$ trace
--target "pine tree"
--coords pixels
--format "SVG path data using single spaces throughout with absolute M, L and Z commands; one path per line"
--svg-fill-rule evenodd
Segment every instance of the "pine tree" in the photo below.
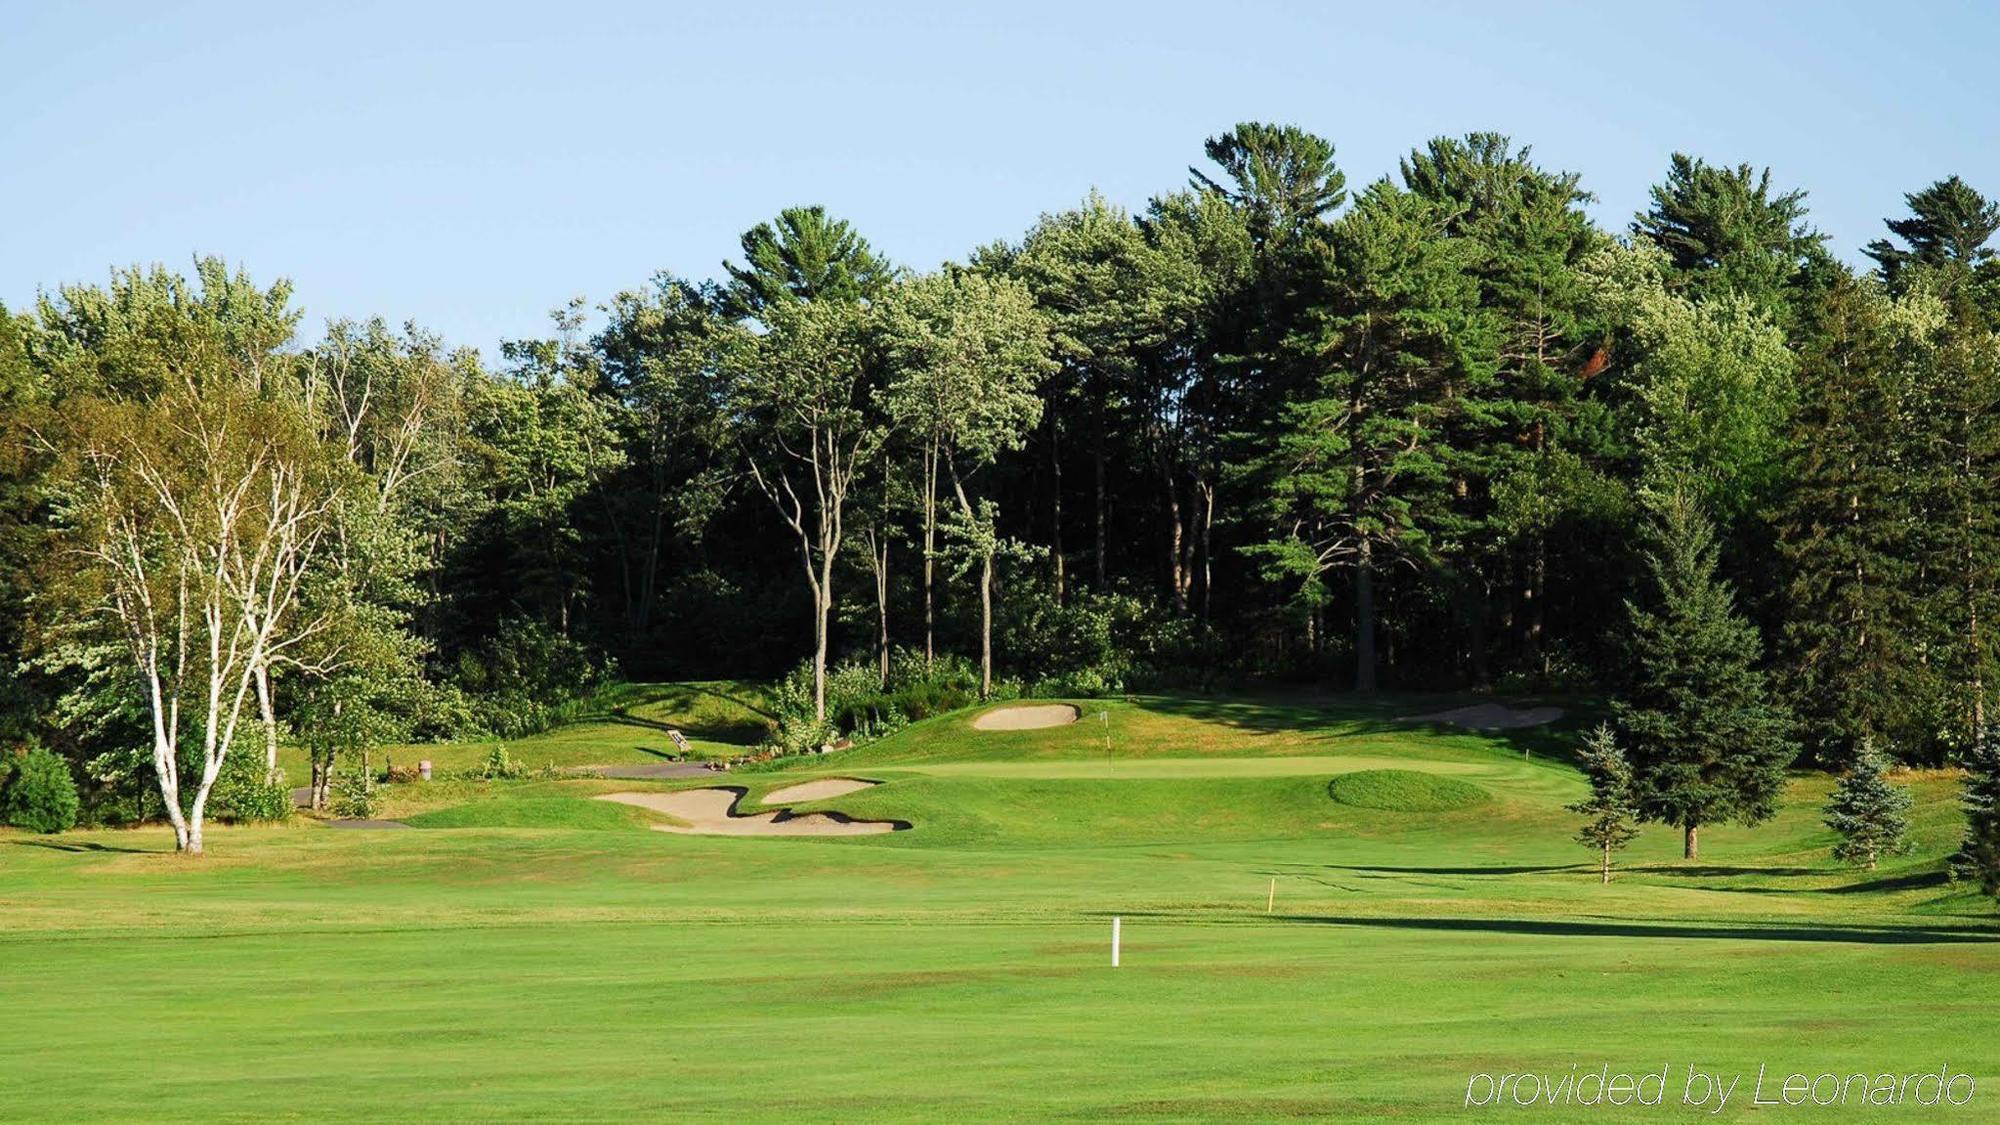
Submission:
M 1773 816 L 1788 766 L 1796 755 L 1786 714 L 1772 703 L 1759 663 L 1760 643 L 1755 628 L 1735 611 L 1732 588 L 1716 577 L 1717 549 L 1713 527 L 1685 489 L 1651 496 L 1655 512 L 1654 542 L 1647 559 L 1654 587 L 1651 609 L 1629 605 L 1638 677 L 1628 696 L 1613 705 L 1618 724 L 1629 740 L 1642 818 L 1683 827 L 1685 859 L 1698 859 L 1698 828 L 1717 822 L 1759 823 Z
M 1759 172 L 1746 163 L 1733 168 L 1712 165 L 1682 153 L 1674 153 L 1665 182 L 1651 188 L 1652 207 L 1635 217 L 1633 233 L 1665 250 L 1673 264 L 1676 286 L 1699 300 L 1734 293 L 1746 297 L 1781 321 L 1786 321 L 1797 283 L 1826 257 L 1825 237 L 1808 224 L 1805 190 L 1776 191 L 1768 167 Z
M 1313 390 L 1284 406 L 1276 448 L 1262 466 L 1274 538 L 1250 549 L 1270 579 L 1297 583 L 1309 603 L 1324 599 L 1326 575 L 1343 566 L 1353 577 L 1355 690 L 1376 689 L 1376 581 L 1392 564 L 1413 562 L 1431 554 L 1431 534 L 1450 523 L 1448 441 L 1444 430 L 1459 388 L 1490 378 L 1495 351 L 1492 317 L 1478 306 L 1478 282 L 1469 270 L 1484 252 L 1475 242 L 1443 233 L 1445 208 L 1383 180 L 1372 185 L 1312 249 L 1315 256 L 1301 277 L 1314 289 L 1317 308 L 1290 344 L 1304 363 L 1318 369 Z
M 1800 356 L 1800 403 L 1791 423 L 1789 486 L 1775 516 L 1778 550 L 1786 564 L 1784 641 L 1787 689 L 1810 754 L 1822 762 L 1840 763 L 1866 731 L 1883 733 L 1908 746 L 1923 723 L 1917 700 L 1923 699 L 1927 649 L 1915 626 L 1924 619 L 1911 555 L 1908 438 L 1903 418 L 1907 367 L 1895 309 L 1874 283 L 1843 277 L 1806 310 L 1809 343 Z
M 1585 740 L 1578 757 L 1591 785 L 1590 797 L 1567 808 L 1589 818 L 1576 837 L 1579 843 L 1599 850 L 1601 881 L 1607 885 L 1612 879 L 1612 852 L 1624 848 L 1637 834 L 1633 770 L 1608 724 L 1600 724 Z
M 1907 812 L 1912 802 L 1909 791 L 1887 780 L 1887 759 L 1865 738 L 1849 771 L 1836 788 L 1827 806 L 1825 823 L 1842 837 L 1832 850 L 1837 860 L 1860 863 L 1870 870 L 1875 870 L 1880 856 L 1899 852 L 1906 846 Z
M 1912 213 L 1910 218 L 1884 220 L 1887 227 L 1907 245 L 1881 239 L 1869 243 L 1864 252 L 1879 263 L 1884 281 L 1898 294 L 1907 291 L 1911 266 L 1932 269 L 1955 267 L 1975 275 L 1987 269 L 1995 254 L 1987 244 L 2000 227 L 2000 202 L 1990 201 L 1954 174 L 1904 198 Z
M 1953 878 L 1974 882 L 1988 895 L 2000 895 L 2000 749 L 1989 739 L 1981 739 L 1968 754 L 1966 764 L 1969 771 L 1962 799 L 1967 821 L 1967 832 L 1960 849 L 1951 859 L 1950 870 Z

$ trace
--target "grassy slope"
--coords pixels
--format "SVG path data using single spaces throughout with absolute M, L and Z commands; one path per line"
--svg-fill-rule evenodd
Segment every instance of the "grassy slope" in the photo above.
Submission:
M 793 771 L 732 776 L 755 796 L 808 775 L 844 773 L 888 784 L 813 806 L 914 821 L 917 831 L 839 840 L 714 839 L 645 832 L 646 814 L 588 799 L 634 781 L 464 785 L 397 797 L 418 823 L 531 826 L 377 833 L 224 828 L 199 864 L 160 854 L 161 832 L 0 837 L 0 1117 L 626 1117 L 721 1113 L 760 1118 L 1139 1117 L 1455 1117 L 1472 1069 L 1623 1067 L 1973 1069 L 1988 1093 L 2000 1089 L 1993 911 L 1932 875 L 1957 831 L 1949 780 L 1919 780 L 1919 851 L 1870 875 L 1830 866 L 1816 809 L 1827 782 L 1802 777 L 1775 823 L 1704 832 L 1705 863 L 1680 865 L 1672 832 L 1649 830 L 1613 887 L 1599 887 L 1561 806 L 1582 791 L 1551 738 L 1417 732 L 1383 720 L 1430 707 L 1408 700 L 1368 707 L 1279 697 L 1221 702 L 1161 699 L 1088 706 L 1110 714 L 1111 753 L 1101 723 L 1034 732 L 977 733 L 958 715 Z M 1433 772 L 1479 785 L 1492 799 L 1464 809 L 1416 813 L 1352 807 L 1327 798 L 1330 777 L 1372 767 Z M 1536 1120 L 1678 1120 L 1669 1110 L 1534 1112 Z M 1106 917 L 1125 917 L 1125 968 L 1106 967 Z
M 427 758 L 438 770 L 474 767 L 482 763 L 493 746 L 505 744 L 515 761 L 530 767 L 551 764 L 561 766 L 643 764 L 661 761 L 675 751 L 668 731 L 678 728 L 688 739 L 695 757 L 729 757 L 762 739 L 769 716 L 765 687 L 746 681 L 720 680 L 661 684 L 616 684 L 599 694 L 579 720 L 543 734 L 514 738 L 388 747 L 375 753 L 376 765 L 386 759 L 405 766 Z M 286 746 L 280 758 L 288 776 L 303 784 L 309 772 L 301 749 Z

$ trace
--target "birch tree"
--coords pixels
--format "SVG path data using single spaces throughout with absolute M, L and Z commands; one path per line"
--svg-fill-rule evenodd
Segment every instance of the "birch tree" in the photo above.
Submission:
M 71 580 L 84 608 L 101 616 L 124 638 L 150 719 L 153 768 L 179 851 L 200 855 L 208 799 L 227 755 L 239 737 L 260 671 L 283 663 L 321 672 L 339 659 L 337 650 L 304 655 L 326 624 L 297 612 L 303 582 L 323 548 L 345 477 L 294 402 L 260 393 L 225 353 L 198 339 L 168 365 L 175 375 L 159 394 L 144 398 L 81 398 L 65 404 L 60 504 L 69 548 L 77 562 Z

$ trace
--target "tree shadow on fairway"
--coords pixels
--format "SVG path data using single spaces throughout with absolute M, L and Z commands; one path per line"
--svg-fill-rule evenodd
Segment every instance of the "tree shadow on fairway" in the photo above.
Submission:
M 1621 937 L 1659 939 L 1699 939 L 1876 944 L 1971 944 L 2000 943 L 2000 930 L 1987 926 L 1923 926 L 1901 927 L 1839 925 L 1675 924 L 1467 918 L 1397 918 L 1284 915 L 1277 919 L 1291 923 L 1447 932 L 1469 932 L 1562 937 Z
M 1846 894 L 1945 887 L 1949 883 L 1948 873 L 1941 869 L 1874 878 L 1866 881 L 1825 889 L 1827 894 Z
M 1882 876 L 1853 883 L 1831 886 L 1807 887 L 1754 887 L 1714 886 L 1703 888 L 1722 892 L 1773 895 L 1804 895 L 1823 894 L 1844 895 L 1862 893 L 1888 892 L 1946 888 L 1950 880 L 1943 869 Z M 1830 875 L 1834 872 L 1821 872 Z
M 1327 870 L 1363 873 L 1486 876 L 1498 876 L 1575 871 L 1587 869 L 1585 864 L 1557 864 L 1551 865 L 1491 866 L 1477 867 L 1374 866 L 1370 865 L 1324 865 Z
M 1751 876 L 1784 877 L 1825 876 L 1832 873 L 1826 868 L 1699 865 L 1672 863 L 1630 866 L 1624 869 L 1629 872 L 1656 875 L 1709 878 Z
M 93 842 L 70 842 L 47 839 L 18 839 L 7 841 L 16 846 L 32 847 L 75 854 L 94 853 L 143 854 L 150 849 L 114 846 Z
M 1205 696 L 1179 695 L 1150 695 L 1138 697 L 1137 706 L 1146 711 L 1223 725 L 1254 734 L 1293 733 L 1324 741 L 1373 736 L 1402 736 L 1425 734 L 1442 737 L 1478 737 L 1496 744 L 1511 754 L 1563 761 L 1573 761 L 1577 732 L 1595 717 L 1573 699 L 1551 700 L 1563 705 L 1567 714 L 1553 722 L 1533 727 L 1474 729 L 1444 723 L 1409 721 L 1404 716 L 1442 711 L 1470 704 L 1495 702 L 1493 697 L 1454 693 L 1390 693 L 1365 695 L 1314 690 L 1300 690 Z M 1539 702 L 1539 698 L 1520 698 L 1509 702 L 1524 704 Z

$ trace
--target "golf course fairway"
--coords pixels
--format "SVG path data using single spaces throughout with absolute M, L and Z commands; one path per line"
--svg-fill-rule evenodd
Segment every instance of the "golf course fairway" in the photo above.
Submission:
M 1586 791 L 1568 756 L 1583 717 L 1533 729 L 1474 731 L 1395 722 L 1456 701 L 1279 695 L 1077 700 L 1081 721 L 1028 730 L 978 730 L 975 709 L 919 723 L 875 744 L 727 776 L 753 810 L 764 794 L 821 778 L 866 779 L 788 808 L 912 826 L 873 837 L 757 838 L 654 832 L 663 814 L 598 796 L 698 788 L 714 781 L 581 779 L 393 786 L 382 814 L 417 830 L 331 832 L 301 816 L 290 827 L 213 829 L 206 858 L 177 857 L 165 829 L 0 835 L 0 1119 L 749 1120 L 1556 1120 L 2000 1120 L 2000 927 L 1991 902 L 1941 875 L 1961 827 L 1954 776 L 1912 776 L 1914 849 L 1869 872 L 1833 863 L 1820 811 L 1830 779 L 1796 774 L 1777 819 L 1757 827 L 1704 827 L 1700 862 L 1680 862 L 1678 832 L 1649 825 L 1605 887 L 1566 807 Z M 1771 1099 L 1784 1075 L 1959 1073 L 1977 1084 L 1969 1106 L 1750 1105 L 1760 1067 Z M 1663 1105 L 1476 1105 L 1479 1075 L 1597 1073 L 1668 1074 Z M 525 765 L 636 762 L 664 736 L 650 722 L 511 742 Z M 1690 1071 L 1743 1077 L 1726 1107 L 1684 1105 Z M 1110 966 L 1112 918 L 1122 919 L 1122 965 Z M 1338 800 L 1336 777 L 1371 775 Z

